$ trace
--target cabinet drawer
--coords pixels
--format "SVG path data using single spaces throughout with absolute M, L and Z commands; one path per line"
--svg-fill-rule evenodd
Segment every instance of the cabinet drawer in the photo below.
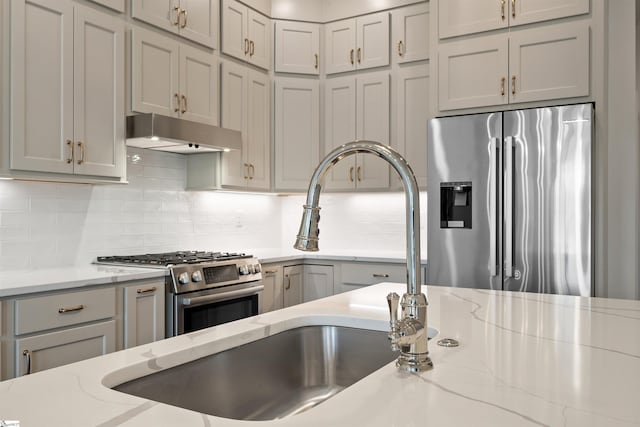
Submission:
M 105 288 L 86 291 L 64 293 L 16 300 L 15 305 L 15 334 L 18 335 L 72 325 L 81 323 L 114 317 L 115 313 L 115 288 Z
M 383 282 L 396 282 L 405 283 L 407 280 L 406 269 L 406 265 L 400 264 L 396 265 L 390 264 L 375 264 L 353 263 L 346 263 L 342 265 L 341 282 L 347 284 L 366 285 L 370 285 Z

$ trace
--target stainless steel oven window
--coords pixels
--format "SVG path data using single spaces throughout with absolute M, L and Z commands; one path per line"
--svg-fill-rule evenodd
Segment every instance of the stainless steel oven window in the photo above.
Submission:
M 196 330 L 221 324 L 262 313 L 262 292 L 264 288 L 261 280 L 240 285 L 231 286 L 172 296 L 172 319 L 171 324 L 172 335 L 178 335 Z M 195 317 L 197 313 L 208 318 L 195 327 L 191 323 L 196 319 L 188 318 L 190 314 Z M 218 308 L 219 313 L 212 313 Z M 238 305 L 234 310 L 234 303 Z M 207 313 L 210 308 L 211 312 Z

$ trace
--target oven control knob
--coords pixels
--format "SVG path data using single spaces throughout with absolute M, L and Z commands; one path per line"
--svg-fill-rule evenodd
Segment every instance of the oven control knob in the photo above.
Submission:
M 178 282 L 182 285 L 188 284 L 190 281 L 190 277 L 188 273 L 186 272 L 182 272 L 184 273 L 180 273 L 178 277 Z
M 254 267 L 255 273 L 259 273 L 261 272 L 261 268 L 260 264 L 255 264 Z
M 196 271 L 192 273 L 192 281 L 194 282 L 198 282 L 202 281 L 202 275 L 201 271 Z
M 249 274 L 255 274 L 255 266 L 253 265 L 248 265 L 248 270 Z
M 239 274 L 242 275 L 248 275 L 249 273 L 249 269 L 247 265 L 243 265 L 239 266 Z

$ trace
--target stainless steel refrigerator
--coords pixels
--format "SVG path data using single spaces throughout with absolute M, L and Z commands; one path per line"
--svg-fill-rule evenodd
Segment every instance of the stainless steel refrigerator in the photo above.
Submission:
M 593 237 L 592 170 L 593 110 L 592 104 L 584 104 L 431 119 L 428 128 L 428 175 L 427 284 L 588 296 L 593 295 Z

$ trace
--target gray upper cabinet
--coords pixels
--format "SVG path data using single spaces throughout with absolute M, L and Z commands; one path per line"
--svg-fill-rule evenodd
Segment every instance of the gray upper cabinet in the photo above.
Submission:
M 392 54 L 396 63 L 404 63 L 429 59 L 429 3 L 421 3 L 392 11 Z
M 135 18 L 208 47 L 216 49 L 218 45 L 219 17 L 219 0 L 132 0 L 132 16 Z
M 271 58 L 271 36 L 270 19 L 234 0 L 222 0 L 222 49 L 223 53 L 242 60 L 264 69 L 269 69 Z
M 11 168 L 17 170 L 88 175 L 119 178 L 125 175 L 124 118 L 124 26 L 121 20 L 66 0 L 17 0 L 11 3 L 11 83 L 13 90 L 11 101 Z
M 275 25 L 275 71 L 280 72 L 315 75 L 319 75 L 320 55 L 319 51 L 320 47 L 319 43 L 320 25 L 312 23 L 283 21 L 278 21 Z

